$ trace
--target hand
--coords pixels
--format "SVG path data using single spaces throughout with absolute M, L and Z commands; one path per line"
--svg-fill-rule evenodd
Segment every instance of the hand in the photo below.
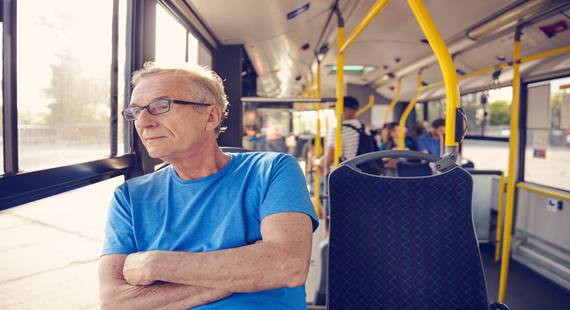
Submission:
M 123 268 L 123 275 L 125 279 L 130 285 L 135 286 L 146 286 L 152 284 L 157 280 L 150 279 L 148 278 L 149 274 L 148 266 L 150 262 L 150 258 L 151 252 L 138 252 L 128 255 L 125 261 Z
M 389 158 L 386 164 L 385 165 L 386 168 L 396 168 L 396 164 L 399 160 L 399 158 Z

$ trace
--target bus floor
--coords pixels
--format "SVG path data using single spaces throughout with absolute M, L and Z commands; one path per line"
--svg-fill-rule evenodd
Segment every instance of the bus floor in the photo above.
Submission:
M 509 265 L 506 292 L 504 303 L 508 305 L 512 310 L 537 310 L 541 309 L 556 310 L 570 310 L 570 294 L 563 289 L 557 286 L 523 265 L 510 259 Z M 487 285 L 487 289 L 490 301 L 493 302 L 498 300 L 501 267 L 501 262 L 494 261 L 495 253 L 495 246 L 492 244 L 480 244 L 480 250 L 484 267 Z

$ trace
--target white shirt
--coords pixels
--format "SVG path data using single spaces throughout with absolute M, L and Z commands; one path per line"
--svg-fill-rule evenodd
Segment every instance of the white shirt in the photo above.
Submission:
M 349 127 L 343 126 L 341 130 L 342 130 L 342 156 L 347 160 L 355 157 L 357 153 L 359 144 L 359 132 Z M 330 147 L 334 148 L 336 139 L 336 128 L 329 130 L 327 140 L 326 147 Z M 362 128 L 362 123 L 357 119 L 351 119 L 349 120 L 344 120 L 342 124 L 348 124 L 353 126 L 356 128 Z M 370 134 L 369 130 L 367 129 L 364 131 L 368 134 Z

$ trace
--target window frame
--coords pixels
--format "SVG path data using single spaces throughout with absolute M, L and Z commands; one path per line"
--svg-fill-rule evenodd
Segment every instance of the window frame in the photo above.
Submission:
M 570 191 L 564 189 L 525 180 L 526 144 L 527 138 L 527 113 L 528 85 L 557 79 L 561 78 L 570 77 L 570 70 L 564 70 L 559 72 L 555 72 L 542 76 L 530 79 L 522 80 L 521 83 L 520 95 L 519 114 L 519 126 L 518 130 L 519 132 L 517 144 L 517 157 L 515 183 L 523 182 L 545 188 L 559 191 L 567 193 L 570 195 Z

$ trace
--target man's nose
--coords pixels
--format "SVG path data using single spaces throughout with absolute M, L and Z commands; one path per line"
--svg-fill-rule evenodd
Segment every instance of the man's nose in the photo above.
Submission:
M 156 127 L 156 123 L 154 119 L 154 116 L 146 109 L 142 109 L 141 113 L 140 113 L 138 118 L 135 122 L 135 126 L 139 128 L 143 128 Z

